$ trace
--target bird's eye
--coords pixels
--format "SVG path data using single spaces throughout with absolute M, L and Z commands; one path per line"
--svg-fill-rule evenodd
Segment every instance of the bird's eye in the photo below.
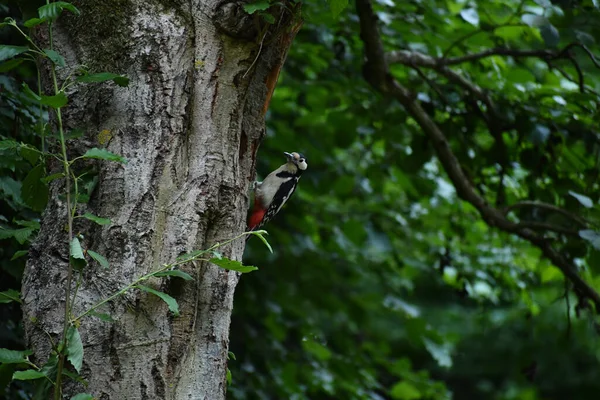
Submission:
M 300 159 L 299 162 L 303 162 L 306 160 L 304 159 Z

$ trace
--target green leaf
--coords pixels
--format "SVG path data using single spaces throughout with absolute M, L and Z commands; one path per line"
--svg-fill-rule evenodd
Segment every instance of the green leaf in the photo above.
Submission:
M 275 19 L 274 16 L 268 13 L 260 13 L 260 15 L 266 22 L 270 24 L 274 24 L 275 23 Z
M 578 233 L 581 238 L 589 242 L 595 249 L 600 250 L 600 232 L 597 232 L 593 230 L 580 230 Z
M 83 217 L 96 223 L 100 225 L 107 225 L 111 223 L 111 220 L 107 218 L 104 218 L 96 216 L 90 213 L 85 213 L 83 216 Z
M 113 322 L 115 321 L 109 314 L 92 311 L 92 312 L 89 313 L 89 315 L 94 316 L 98 318 L 103 321 L 109 322 Z
M 194 278 L 188 274 L 180 270 L 169 270 L 165 271 L 159 272 L 153 275 L 156 277 L 158 277 L 171 276 L 181 278 L 185 280 L 193 280 Z
M 529 26 L 536 27 L 541 27 L 547 25 L 549 25 L 549 22 L 547 18 L 540 15 L 530 14 L 524 14 L 521 18 L 522 21 Z
M 80 373 L 82 365 L 84 352 L 83 344 L 78 329 L 71 325 L 68 329 L 67 334 L 67 358 L 71 363 L 77 372 Z
M 135 287 L 146 292 L 156 295 L 160 298 L 167 304 L 169 309 L 175 316 L 179 316 L 179 312 L 178 305 L 175 299 L 169 295 L 163 292 L 158 291 L 149 287 L 142 285 L 136 285 Z
M 564 277 L 561 271 L 557 268 L 552 265 L 548 265 L 542 270 L 541 275 L 541 282 L 544 283 L 552 281 L 560 281 L 564 280 Z
M 75 381 L 82 384 L 82 385 L 87 386 L 88 384 L 89 383 L 78 374 L 79 373 L 68 371 L 70 370 L 63 369 L 62 374 L 62 375 L 66 376 Z
M 95 252 L 91 250 L 87 250 L 87 254 L 93 259 L 97 261 L 101 266 L 105 268 L 109 268 L 111 266 L 110 265 L 106 258 L 100 254 Z
M 316 341 L 309 339 L 302 341 L 302 346 L 304 350 L 313 355 L 322 361 L 326 361 L 330 359 L 332 355 L 331 351 L 326 347 Z
M 4 140 L 0 141 L 0 150 L 14 149 L 20 147 L 20 144 L 17 142 L 13 140 Z
M 56 371 L 58 364 L 58 355 L 54 351 L 49 357 L 47 362 L 43 366 L 40 371 L 43 372 L 45 376 L 50 377 L 56 376 Z
M 272 254 L 273 252 L 273 250 L 271 246 L 268 242 L 266 238 L 263 236 L 268 234 L 268 232 L 264 230 L 257 230 L 259 231 L 255 231 L 249 232 L 253 235 L 259 237 L 259 238 L 265 245 L 269 250 Z
M 32 351 L 28 350 L 22 351 L 11 350 L 3 348 L 0 348 L 0 363 L 9 364 L 16 364 L 25 363 L 27 360 L 27 356 L 32 354 Z
M 86 393 L 80 393 L 76 395 L 72 397 L 71 396 L 71 400 L 92 400 L 95 398 L 91 395 Z
M 19 154 L 25 159 L 33 166 L 34 166 L 38 163 L 40 156 L 40 152 L 36 149 L 28 145 L 21 145 L 19 148 Z
M 393 399 L 404 400 L 410 400 L 421 399 L 422 395 L 420 391 L 411 383 L 406 380 L 404 380 L 397 383 L 391 388 L 390 393 Z
M 127 87 L 129 84 L 129 79 L 125 76 L 106 72 L 101 73 L 89 74 L 82 75 L 76 78 L 77 82 L 88 83 L 98 83 L 112 80 L 115 83 L 119 86 L 123 87 Z
M 44 182 L 49 183 L 56 179 L 64 177 L 64 173 L 62 171 L 61 173 L 57 173 L 47 176 L 44 178 L 43 179 Z
M 57 94 L 52 96 L 48 96 L 42 95 L 41 98 L 41 104 L 46 105 L 56 109 L 63 107 L 67 104 L 68 100 L 68 99 L 64 92 L 60 92 Z
M 71 12 L 76 15 L 80 14 L 79 10 L 71 4 L 66 2 L 59 1 L 57 2 L 52 2 L 43 6 L 38 9 L 38 14 L 40 19 L 52 21 L 59 17 L 63 10 L 67 10 Z
M 65 65 L 65 61 L 63 57 L 57 52 L 55 50 L 49 49 L 44 49 L 43 51 L 53 63 L 60 67 L 64 67 Z
M 576 198 L 584 207 L 589 208 L 593 207 L 593 201 L 588 197 L 584 195 L 571 191 L 567 192 L 572 196 Z
M 0 73 L 4 73 L 9 71 L 17 67 L 24 61 L 26 61 L 22 58 L 14 58 L 16 59 L 11 59 L 1 64 L 0 65 Z
M 75 269 L 80 270 L 87 265 L 79 239 L 76 237 L 74 237 L 71 243 L 70 250 L 70 259 L 72 264 Z
M 15 238 L 20 244 L 24 244 L 31 236 L 35 230 L 39 229 L 39 223 L 37 227 L 33 226 L 27 226 L 22 228 L 16 229 L 8 229 L 0 227 L 0 240 L 5 239 L 11 238 Z
M 550 24 L 539 27 L 540 33 L 546 45 L 547 46 L 552 48 L 558 46 L 560 39 L 560 35 L 558 29 L 551 24 Z
M 259 0 L 252 3 L 246 4 L 242 7 L 248 14 L 252 14 L 256 12 L 257 11 L 263 11 L 269 8 L 270 6 L 269 1 L 265 0 Z
M 13 289 L 8 289 L 8 290 L 1 292 L 0 293 L 0 304 L 3 304 L 13 302 L 21 303 L 20 294 L 21 293 Z
M 244 266 L 241 262 L 232 260 L 224 257 L 219 259 L 215 257 L 210 259 L 209 261 L 223 269 L 235 271 L 243 273 L 247 273 L 253 271 L 258 270 L 258 268 L 254 266 Z
M 96 159 L 100 159 L 110 161 L 114 161 L 122 163 L 126 163 L 128 161 L 123 157 L 121 156 L 108 151 L 108 150 L 96 148 L 92 148 L 87 151 L 81 158 Z
M 436 343 L 433 341 L 423 337 L 423 342 L 426 348 L 430 354 L 438 363 L 441 367 L 445 367 L 450 368 L 452 365 L 452 360 L 448 346 L 441 344 Z
M 14 372 L 13 376 L 13 380 L 33 380 L 45 377 L 45 374 L 39 371 L 31 369 L 23 371 L 18 371 Z
M 463 9 L 460 13 L 460 16 L 467 22 L 472 25 L 477 26 L 479 25 L 479 21 L 480 21 L 479 15 L 476 9 L 474 8 L 465 8 L 467 9 Z
M 0 61 L 3 61 L 11 58 L 15 56 L 23 53 L 28 51 L 29 47 L 24 46 L 4 45 L 0 45 Z
M 334 17 L 338 17 L 341 12 L 348 6 L 348 0 L 329 0 L 329 5 L 331 13 Z
M 229 368 L 227 368 L 226 377 L 227 385 L 231 385 L 232 381 L 232 376 L 231 372 Z
M 47 21 L 46 19 L 38 18 L 32 18 L 27 20 L 23 23 L 25 27 L 30 28 L 41 24 Z
M 31 90 L 28 85 L 24 82 L 22 84 L 22 88 L 25 94 L 26 95 L 32 99 L 36 101 L 41 101 L 42 98 L 36 93 Z
M 84 133 L 85 133 L 83 129 L 76 128 L 64 134 L 64 138 L 67 139 L 74 139 L 82 137 Z
M 10 260 L 11 261 L 15 260 L 24 256 L 28 253 L 28 250 L 20 250 L 15 252 Z
M 186 253 L 181 255 L 176 258 L 176 261 L 188 261 L 198 256 L 199 255 L 206 253 L 206 251 L 204 250 L 196 250 L 189 253 Z
M 48 199 L 49 192 L 47 184 L 43 181 L 44 173 L 45 173 L 43 164 L 39 164 L 31 170 L 23 181 L 21 189 L 21 196 L 24 202 L 35 211 L 41 212 L 45 209 Z

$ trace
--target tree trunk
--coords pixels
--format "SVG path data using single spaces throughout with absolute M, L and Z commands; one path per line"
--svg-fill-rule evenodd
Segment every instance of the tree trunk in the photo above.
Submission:
M 76 65 L 85 65 L 93 72 L 109 71 L 126 74 L 131 80 L 128 89 L 109 84 L 73 87 L 64 116 L 68 129 L 84 128 L 85 138 L 69 145 L 72 157 L 82 153 L 85 147 L 104 147 L 129 159 L 125 165 L 100 161 L 94 164 L 98 171 L 98 184 L 84 210 L 112 220 L 112 224 L 98 228 L 85 219 L 75 219 L 74 232 L 84 234 L 83 246 L 106 256 L 111 266 L 107 270 L 92 262 L 86 269 L 74 303 L 73 315 L 80 313 L 137 278 L 175 260 L 181 253 L 205 248 L 241 233 L 245 227 L 249 183 L 253 180 L 256 152 L 264 134 L 264 114 L 288 48 L 299 26 L 299 8 L 274 6 L 268 10 L 277 22 L 269 25 L 262 17 L 245 13 L 239 2 L 214 1 L 103 0 L 75 2 L 82 16 L 62 16 L 54 28 L 55 49 L 66 57 L 68 67 L 58 71 L 64 79 Z M 85 351 L 82 376 L 90 382 L 85 391 L 100 399 L 218 399 L 225 398 L 229 325 L 234 291 L 239 275 L 204 262 L 182 266 L 196 281 L 157 279 L 148 284 L 178 299 L 181 315 L 174 318 L 160 299 L 145 292 L 131 291 L 98 311 L 112 315 L 116 322 L 104 322 L 95 317 L 84 318 L 80 329 Z M 51 197 L 36 243 L 32 246 L 23 284 L 24 318 L 27 336 L 37 360 L 44 361 L 52 348 L 47 333 L 56 341 L 62 331 L 68 258 L 65 203 L 58 195 L 64 192 L 64 182 L 56 182 L 51 189 Z M 245 246 L 241 238 L 221 250 L 229 258 L 240 260 Z M 71 387 L 73 393 L 84 390 Z

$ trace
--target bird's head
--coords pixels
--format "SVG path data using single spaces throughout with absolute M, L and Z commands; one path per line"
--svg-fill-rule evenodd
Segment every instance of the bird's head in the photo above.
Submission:
M 296 166 L 298 169 L 303 171 L 307 169 L 308 165 L 306 161 L 306 158 L 300 153 L 294 152 L 290 153 L 284 152 L 287 158 L 288 162 Z

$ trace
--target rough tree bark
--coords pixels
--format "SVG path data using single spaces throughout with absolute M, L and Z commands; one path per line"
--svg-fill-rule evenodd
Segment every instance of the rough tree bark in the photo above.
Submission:
M 111 138 L 106 148 L 129 159 L 126 165 L 98 161 L 98 183 L 86 210 L 111 219 L 113 224 L 100 228 L 76 218 L 75 232 L 84 233 L 84 246 L 105 255 L 111 264 L 109 271 L 92 264 L 87 268 L 75 302 L 74 315 L 139 277 L 191 250 L 204 248 L 244 231 L 249 183 L 253 179 L 256 152 L 264 133 L 264 115 L 285 55 L 300 24 L 298 8 L 273 6 L 269 11 L 277 22 L 271 26 L 257 16 L 246 15 L 239 2 L 208 0 L 181 1 L 137 0 L 75 1 L 83 15 L 62 18 L 55 27 L 55 46 L 71 66 L 84 64 L 91 70 L 125 73 L 131 80 L 128 89 L 108 84 L 73 88 L 65 118 L 67 128 L 84 128 L 87 147 L 98 147 L 98 133 Z M 194 282 L 158 281 L 150 283 L 177 298 L 182 316 L 172 318 L 163 302 L 147 293 L 132 292 L 100 311 L 109 313 L 118 321 L 108 324 L 93 316 L 84 320 L 80 329 L 85 349 L 83 376 L 90 382 L 85 391 L 101 399 L 217 399 L 225 397 L 229 323 L 238 275 L 205 263 L 182 268 L 197 278 Z M 31 250 L 23 285 L 24 319 L 28 340 L 38 360 L 47 359 L 51 347 L 47 332 L 55 339 L 61 335 L 68 259 L 65 203 L 59 196 L 65 185 L 59 182 L 51 188 L 51 200 L 44 215 L 41 232 Z M 240 260 L 245 246 L 243 238 L 222 249 L 225 256 Z M 70 145 L 73 155 L 80 154 L 81 141 Z M 71 71 L 65 69 L 58 72 L 64 77 Z

